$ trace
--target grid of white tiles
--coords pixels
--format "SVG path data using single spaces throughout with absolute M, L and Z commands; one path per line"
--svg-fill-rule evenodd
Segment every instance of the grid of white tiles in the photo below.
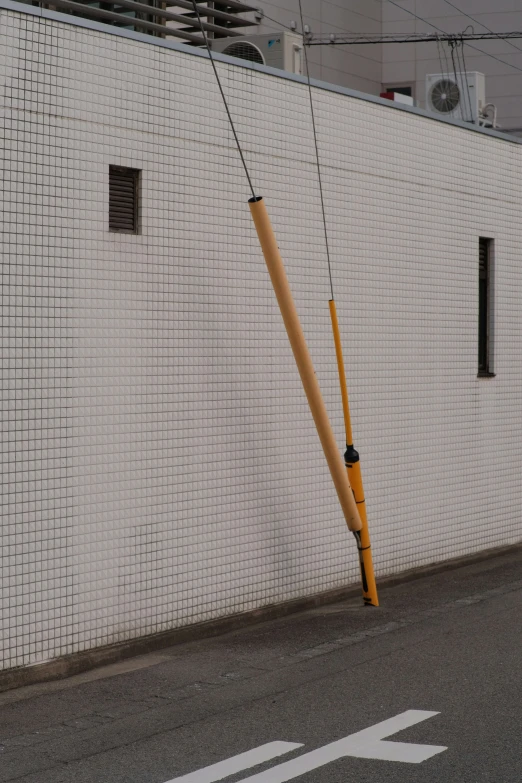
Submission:
M 54 657 L 331 588 L 358 579 L 356 551 L 344 527 L 269 282 L 247 208 L 248 191 L 208 61 L 200 57 L 32 16 L 2 10 L 0 48 L 5 177 L 3 215 L 2 404 L 3 420 L 2 667 L 34 664 Z M 344 338 L 356 438 L 362 456 L 377 574 L 389 573 L 520 539 L 522 430 L 520 395 L 522 320 L 519 210 L 522 149 L 516 145 L 331 92 L 315 91 L 338 309 Z M 328 290 L 306 86 L 223 63 L 220 69 L 257 189 L 267 200 L 340 446 L 343 429 L 327 304 Z M 477 380 L 477 236 L 495 237 L 495 380 Z M 108 233 L 108 171 L 110 163 L 142 168 L 142 232 L 136 236 Z

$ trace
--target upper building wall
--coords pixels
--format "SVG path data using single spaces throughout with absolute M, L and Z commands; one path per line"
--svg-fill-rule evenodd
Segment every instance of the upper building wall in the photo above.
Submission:
M 452 33 L 459 33 L 472 26 L 476 33 L 488 33 L 488 28 L 496 32 L 522 31 L 522 4 L 517 0 L 498 0 L 494 3 L 489 0 L 451 0 L 452 6 L 445 0 L 401 0 L 402 10 L 390 3 L 382 3 L 383 34 L 435 33 L 437 29 Z M 522 39 L 516 39 L 510 42 L 503 40 L 472 41 L 464 46 L 466 70 L 483 72 L 486 77 L 486 99 L 498 106 L 498 120 L 503 129 L 522 131 Z M 452 72 L 451 54 L 447 44 L 424 43 L 391 44 L 383 46 L 383 83 L 385 87 L 411 85 L 418 105 L 425 106 L 425 78 L 428 73 Z M 453 6 L 457 6 L 463 13 L 459 13 Z
M 313 78 L 378 95 L 381 90 L 381 45 L 366 47 L 331 47 L 325 46 L 311 47 L 308 51 L 311 75 Z M 344 2 L 334 3 L 329 0 L 303 0 L 304 20 L 314 35 L 358 33 L 381 34 L 382 3 L 378 0 L 354 0 L 350 3 Z M 265 16 L 256 32 L 268 33 L 283 29 L 295 22 L 300 30 L 299 8 L 297 0 L 264 0 L 260 4 Z
M 303 0 L 304 18 L 313 36 L 370 34 L 375 35 L 401 33 L 435 33 L 437 29 L 451 33 L 459 33 L 472 26 L 476 32 L 505 32 L 522 30 L 522 6 L 515 0 L 500 0 L 492 6 L 491 0 L 458 0 L 451 4 L 445 0 L 401 0 L 401 8 L 388 2 L 383 3 L 376 0 L 357 0 L 334 3 L 329 0 Z M 450 50 L 447 44 L 424 43 L 354 46 L 315 46 L 308 49 L 311 77 L 377 95 L 385 88 L 410 86 L 418 106 L 425 107 L 425 81 L 427 73 L 453 72 Z M 522 38 L 511 41 L 497 40 L 476 41 L 465 44 L 465 70 L 483 72 L 486 77 L 486 99 L 498 107 L 498 122 L 503 129 L 522 134 Z M 265 16 L 255 32 L 274 32 L 289 26 L 293 22 L 300 28 L 298 0 L 266 0 L 260 4 Z

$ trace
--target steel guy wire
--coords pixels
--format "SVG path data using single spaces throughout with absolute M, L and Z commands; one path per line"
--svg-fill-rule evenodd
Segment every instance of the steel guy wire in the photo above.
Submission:
M 443 76 L 445 75 L 444 72 L 444 68 L 442 60 L 441 43 L 439 38 L 438 35 L 436 39 L 437 43 L 437 48 L 440 67 L 440 71 Z
M 442 50 L 445 64 L 446 68 L 446 75 L 449 80 L 450 76 L 450 67 L 449 60 L 448 56 L 449 42 L 447 42 L 447 45 L 442 44 Z
M 323 189 L 319 153 L 315 116 L 308 59 L 306 43 L 303 44 L 309 96 L 315 148 L 318 178 L 324 230 L 325 243 L 332 301 L 334 299 L 334 295 L 329 245 Z M 302 7 L 302 0 L 298 0 L 301 24 L 302 31 L 304 31 L 304 21 Z
M 453 73 L 456 87 L 458 87 L 457 69 L 455 62 L 455 46 L 454 41 L 450 43 L 452 66 L 453 64 Z M 463 106 L 464 101 L 459 101 L 459 106 L 460 110 L 461 118 L 464 122 L 465 119 L 464 115 Z
M 470 91 L 468 80 L 466 76 L 466 70 L 464 54 L 464 42 L 461 38 L 460 45 L 460 49 L 457 41 L 456 49 L 457 59 L 459 63 L 459 67 L 464 76 L 464 82 L 467 94 L 470 112 L 470 120 L 473 121 L 473 110 Z M 461 59 L 462 61 L 462 65 L 460 65 Z
M 193 5 L 206 46 L 223 101 L 229 121 L 238 149 L 248 182 L 255 202 L 256 196 L 240 143 L 234 124 L 226 98 L 211 50 L 206 32 L 203 26 L 196 0 L 192 0 Z

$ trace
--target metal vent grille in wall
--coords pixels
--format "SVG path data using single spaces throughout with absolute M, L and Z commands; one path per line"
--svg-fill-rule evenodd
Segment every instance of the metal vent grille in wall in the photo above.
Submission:
M 123 233 L 138 233 L 138 215 L 139 181 L 140 170 L 117 166 L 109 166 L 109 231 Z

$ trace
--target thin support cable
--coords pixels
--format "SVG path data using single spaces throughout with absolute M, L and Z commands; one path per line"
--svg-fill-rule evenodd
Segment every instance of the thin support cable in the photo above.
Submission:
M 468 101 L 470 109 L 470 118 L 473 122 L 473 109 L 470 90 L 468 80 L 466 76 L 467 72 L 464 49 L 464 40 L 461 36 L 460 41 L 462 64 L 462 70 L 464 77 L 467 93 Z M 457 47 L 457 56 L 459 56 L 459 52 Z
M 463 69 L 461 63 L 459 52 L 459 44 L 456 40 L 454 47 L 457 61 L 457 66 L 458 72 L 462 75 L 463 79 L 461 84 L 462 88 L 462 102 L 467 116 L 468 111 L 468 107 L 470 113 L 469 120 L 472 120 L 472 110 L 471 101 L 467 101 L 466 100 L 467 96 L 466 94 L 467 80 L 464 75 Z M 470 105 L 466 106 L 466 102 Z
M 450 44 L 451 43 L 447 42 L 447 46 L 442 45 L 442 50 L 444 58 L 444 60 L 446 68 L 446 74 L 448 79 L 450 79 L 451 75 L 451 69 L 449 64 L 448 51 Z
M 464 75 L 459 54 L 459 44 L 457 40 L 454 45 L 454 48 L 457 61 L 457 67 L 458 71 L 463 77 L 463 81 L 461 82 L 462 90 L 462 103 L 464 107 L 467 116 L 468 111 L 468 107 L 470 113 L 469 120 L 473 119 L 472 118 L 472 110 L 471 103 L 472 102 L 468 101 L 469 106 L 466 105 L 466 94 L 467 80 Z M 460 86 L 459 89 L 460 92 Z
M 304 41 L 304 52 L 309 96 L 315 148 L 318 178 L 324 230 L 325 243 L 332 301 L 334 299 L 334 295 L 332 274 L 329 247 L 327 226 L 324 199 L 322 181 L 319 153 L 315 117 L 311 84 L 311 80 L 306 45 Z M 299 0 L 299 8 L 301 24 L 301 28 L 304 37 L 304 21 L 301 0 Z
M 464 105 L 466 105 L 466 97 L 468 102 L 469 110 L 469 119 L 472 120 L 473 118 L 473 109 L 471 105 L 471 100 L 469 92 L 468 80 L 466 78 L 464 71 L 464 67 L 462 64 L 460 57 L 460 45 L 458 41 L 455 41 L 455 54 L 457 58 L 457 67 L 460 73 L 463 77 L 462 86 L 462 90 L 463 94 L 462 99 L 464 101 Z
M 243 153 L 225 95 L 222 86 L 211 50 L 206 32 L 203 27 L 202 22 L 196 0 L 192 0 L 192 2 L 205 43 L 207 50 L 214 72 L 219 88 L 227 114 L 229 121 L 241 159 L 248 182 L 251 190 L 254 201 L 257 199 Z
M 442 60 L 441 44 L 439 36 L 437 34 L 436 38 L 438 55 L 439 59 L 440 71 L 443 76 L 445 75 L 444 72 L 444 68 Z
M 473 111 L 468 83 L 460 57 L 459 50 L 459 40 L 451 41 L 452 58 L 455 77 L 455 81 L 458 87 L 457 72 L 461 74 L 462 78 L 461 88 L 462 98 L 460 105 L 462 120 L 473 122 Z M 464 118 L 464 110 L 467 116 L 468 109 L 469 107 L 469 118 Z M 457 61 L 457 66 L 458 72 L 455 68 L 455 54 Z M 466 98 L 467 96 L 468 107 L 466 107 Z
M 456 62 L 455 64 L 454 42 L 450 42 L 451 52 L 451 56 L 453 67 L 453 72 L 456 86 L 458 86 L 457 70 Z M 463 121 L 465 120 L 464 115 L 463 106 L 464 101 L 459 102 L 461 117 Z

